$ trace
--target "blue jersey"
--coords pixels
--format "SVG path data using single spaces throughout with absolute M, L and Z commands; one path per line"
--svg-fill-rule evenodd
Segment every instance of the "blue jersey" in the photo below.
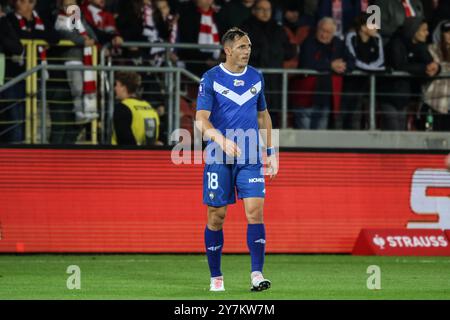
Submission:
M 211 112 L 209 119 L 213 126 L 225 136 L 227 136 L 227 129 L 236 130 L 242 129 L 245 132 L 252 132 L 256 133 L 256 149 L 259 157 L 258 112 L 263 111 L 267 108 L 264 93 L 264 80 L 262 75 L 258 70 L 248 65 L 242 73 L 233 73 L 229 71 L 221 64 L 206 72 L 203 76 L 200 83 L 197 104 L 197 110 L 206 110 Z M 243 156 L 247 162 L 251 156 L 250 150 L 253 146 L 249 146 L 247 141 L 244 148 L 235 138 L 234 140 L 244 152 Z M 208 147 L 213 142 L 210 141 Z

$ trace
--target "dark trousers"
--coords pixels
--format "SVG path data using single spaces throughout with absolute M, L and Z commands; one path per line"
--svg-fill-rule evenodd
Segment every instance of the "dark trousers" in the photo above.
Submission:
M 49 140 L 50 144 L 74 144 L 82 128 L 81 125 L 75 124 L 75 118 L 73 98 L 71 94 L 70 89 L 67 83 L 54 83 L 49 88 L 49 95 L 51 102 L 49 100 L 48 106 L 50 111 L 51 125 L 51 132 Z
M 8 100 L 0 102 L 0 142 L 5 143 L 20 143 L 24 141 L 25 137 L 25 99 L 26 95 L 25 88 L 25 82 L 23 81 L 0 93 L 0 100 Z
M 394 104 L 386 103 L 382 103 L 379 107 L 380 111 L 379 113 L 381 122 L 380 129 L 390 131 L 405 131 L 407 128 L 407 107 L 405 106 L 402 107 Z
M 363 127 L 362 122 L 364 110 L 363 109 L 364 96 L 369 95 L 368 90 L 369 89 L 367 81 L 360 77 L 346 77 L 344 84 L 344 93 L 342 97 L 341 109 L 337 119 L 336 129 L 353 130 L 361 130 Z

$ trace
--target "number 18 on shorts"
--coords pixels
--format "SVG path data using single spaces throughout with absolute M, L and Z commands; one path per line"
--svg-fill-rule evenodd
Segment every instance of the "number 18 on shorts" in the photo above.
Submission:
M 209 206 L 219 207 L 228 205 L 236 202 L 236 191 L 239 199 L 248 198 L 265 198 L 265 180 L 261 170 L 262 164 L 205 164 L 203 180 L 203 203 Z

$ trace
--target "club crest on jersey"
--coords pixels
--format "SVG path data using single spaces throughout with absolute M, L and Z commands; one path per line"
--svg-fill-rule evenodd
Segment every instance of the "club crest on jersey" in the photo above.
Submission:
M 253 86 L 250 90 L 251 94 L 255 95 L 257 93 L 257 89 L 254 87 Z
M 213 191 L 209 192 L 209 197 L 212 201 L 214 198 L 215 197 L 213 192 L 211 192 Z
M 234 82 L 233 83 L 235 87 L 244 86 L 245 84 L 244 80 L 242 80 L 234 79 Z

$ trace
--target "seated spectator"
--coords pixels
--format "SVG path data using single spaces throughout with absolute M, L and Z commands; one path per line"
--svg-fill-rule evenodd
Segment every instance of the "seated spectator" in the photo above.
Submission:
M 423 6 L 420 0 L 373 0 L 373 4 L 380 7 L 381 15 L 381 28 L 380 33 L 383 39 L 384 46 L 388 43 L 392 37 L 404 23 L 406 19 L 413 18 L 424 19 L 424 11 Z
M 81 7 L 81 10 L 87 22 L 95 33 L 99 43 L 103 45 L 107 43 L 112 43 L 113 47 L 118 47 L 123 43 L 123 39 L 120 35 L 117 28 L 114 16 L 110 13 L 105 10 L 105 0 L 84 0 Z
M 157 113 L 148 102 L 139 99 L 138 94 L 141 84 L 141 78 L 137 73 L 131 72 L 117 73 L 115 77 L 115 91 L 116 97 L 120 102 L 114 106 L 113 129 L 112 145 L 149 145 L 162 144 L 159 140 L 159 117 Z
M 47 25 L 40 17 L 38 13 L 34 10 L 36 4 L 36 0 L 14 0 L 12 3 L 15 11 L 9 13 L 6 18 L 20 39 L 39 39 L 47 41 L 50 44 L 55 44 L 59 41 L 59 37 L 52 26 Z M 24 100 L 26 96 L 25 89 L 25 81 L 23 81 L 3 92 L 3 97 L 17 102 L 15 106 L 9 110 L 7 117 L 9 121 L 15 122 L 15 125 L 11 128 L 7 134 L 5 142 L 21 143 L 25 137 L 24 133 L 25 113 L 25 105 Z M 6 70 L 6 78 L 13 78 L 26 71 L 25 52 L 23 54 L 7 61 Z M 43 47 L 38 47 L 39 58 L 42 63 L 46 63 L 47 50 Z
M 282 68 L 284 61 L 291 59 L 295 54 L 295 47 L 289 41 L 286 31 L 272 19 L 272 7 L 270 1 L 266 0 L 258 0 L 252 10 L 252 15 L 241 27 L 243 31 L 247 32 L 252 44 L 252 49 L 249 64 L 257 68 Z M 281 74 L 264 74 L 265 84 L 265 94 L 267 102 L 269 106 L 274 127 L 279 127 L 279 122 L 278 115 L 281 109 L 281 101 L 282 79 Z
M 355 69 L 361 71 L 366 72 L 378 72 L 385 71 L 385 63 L 382 39 L 375 28 L 372 29 L 368 27 L 368 19 L 371 17 L 365 13 L 356 18 L 355 31 L 349 32 L 346 37 L 346 48 L 355 60 Z M 363 104 L 363 98 L 368 95 L 370 88 L 367 76 L 349 76 L 344 78 L 344 88 L 345 94 L 342 100 L 342 107 L 341 116 L 343 129 L 351 129 L 358 130 L 362 128 Z
M 190 43 L 210 45 L 220 45 L 220 35 L 222 32 L 222 28 L 217 22 L 217 8 L 213 6 L 213 0 L 193 0 L 180 6 L 180 12 L 178 40 L 181 43 Z M 217 64 L 218 64 L 221 51 L 220 49 L 184 49 L 178 51 L 179 58 L 186 63 L 186 69 L 195 74 L 201 76 L 208 69 Z
M 293 82 L 293 90 L 297 92 L 291 96 L 291 103 L 296 109 L 294 112 L 294 127 L 298 129 L 319 129 L 324 130 L 329 128 L 329 120 L 332 108 L 336 114 L 340 107 L 341 94 L 342 90 L 342 75 L 346 72 L 352 71 L 354 64 L 354 60 L 345 48 L 344 42 L 335 35 L 336 29 L 336 24 L 332 18 L 324 18 L 319 21 L 316 32 L 310 35 L 304 42 L 300 49 L 299 68 L 316 70 L 320 72 L 331 73 L 326 75 L 300 77 L 299 79 Z
M 50 143 L 55 144 L 72 144 L 76 142 L 79 133 L 81 129 L 80 123 L 86 123 L 98 118 L 97 107 L 96 78 L 96 72 L 92 71 L 70 70 L 66 71 L 52 71 L 51 76 L 55 79 L 62 79 L 66 78 L 69 81 L 49 81 L 48 86 L 50 99 L 49 106 L 51 121 L 51 126 Z M 76 0 L 57 0 L 59 11 L 55 21 L 55 29 L 59 34 L 62 39 L 69 40 L 73 42 L 75 46 L 53 48 L 53 53 L 61 58 L 52 63 L 63 63 L 68 66 L 79 65 L 84 65 L 88 66 L 92 65 L 92 47 L 96 42 L 96 36 L 81 14 L 80 20 L 77 20 L 75 25 L 72 24 L 71 12 L 68 11 L 69 6 L 77 4 Z
M 347 33 L 352 26 L 355 19 L 361 12 L 361 1 L 335 0 L 320 0 L 319 2 L 317 14 L 318 14 L 318 19 L 325 17 L 332 17 L 336 24 L 336 36 L 342 39 L 344 38 L 344 34 Z
M 446 78 L 447 79 L 438 79 L 433 81 L 428 85 L 425 86 L 425 91 L 424 101 L 433 111 L 433 131 L 450 131 L 450 117 L 449 113 L 450 103 L 450 79 Z M 441 66 L 442 72 L 450 73 L 450 20 L 446 20 L 440 26 L 440 32 L 441 34 L 439 42 L 431 44 L 429 47 L 430 54 L 432 55 L 434 62 L 439 64 Z
M 428 77 L 432 77 L 436 75 L 440 72 L 440 65 L 434 61 L 428 50 L 428 46 L 426 40 L 429 34 L 428 29 L 428 24 L 423 20 L 419 18 L 412 18 L 406 20 L 404 25 L 393 38 L 386 50 L 386 61 L 388 66 L 395 70 L 407 72 L 416 77 L 398 78 L 388 78 L 378 82 L 379 93 L 381 102 L 381 128 L 387 130 L 407 130 L 407 106 L 411 102 L 412 94 L 422 92 L 421 87 L 425 81 L 429 81 Z M 419 96 L 414 100 L 420 100 Z
M 254 0 L 235 0 L 227 3 L 221 9 L 218 13 L 217 16 L 218 23 L 221 25 L 223 30 L 228 30 L 234 27 L 240 26 L 246 20 L 251 16 L 252 8 L 256 1 Z
M 3 16 L 0 19 L 0 57 L 3 68 L 0 69 L 0 87 L 5 83 L 5 70 L 10 64 L 5 62 L 7 60 L 11 60 L 13 56 L 19 56 L 23 54 L 24 49 L 16 32 L 12 27 L 8 19 Z M 13 87 L 0 93 L 0 100 L 6 99 L 5 101 L 0 103 L 0 142 L 8 142 L 12 139 L 11 134 L 16 124 L 10 124 L 7 122 L 18 117 L 15 113 L 16 103 L 14 96 L 14 87 Z M 13 95 L 12 99 L 9 97 Z

